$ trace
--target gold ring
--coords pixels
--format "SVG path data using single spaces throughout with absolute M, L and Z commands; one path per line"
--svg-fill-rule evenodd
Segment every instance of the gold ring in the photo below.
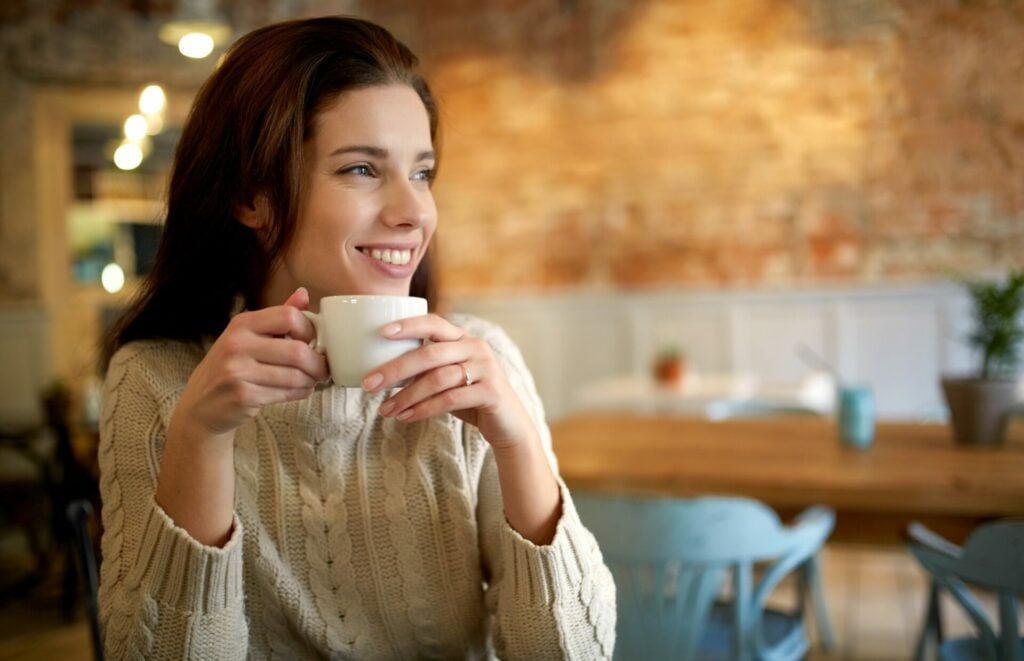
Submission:
M 468 387 L 472 385 L 473 381 L 470 376 L 467 368 L 465 363 L 459 363 L 462 370 L 464 378 L 464 386 Z

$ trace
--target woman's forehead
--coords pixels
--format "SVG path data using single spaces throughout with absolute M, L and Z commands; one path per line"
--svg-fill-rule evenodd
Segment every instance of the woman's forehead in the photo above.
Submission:
M 318 114 L 315 121 L 316 131 L 315 139 L 318 156 L 328 156 L 337 149 L 353 145 L 363 145 L 383 148 L 389 151 L 406 150 L 417 152 L 431 148 L 429 115 L 417 92 L 407 85 L 394 84 L 355 89 L 341 93 Z

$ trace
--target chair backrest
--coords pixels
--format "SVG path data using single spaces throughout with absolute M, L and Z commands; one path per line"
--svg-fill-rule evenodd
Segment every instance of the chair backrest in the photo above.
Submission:
M 963 548 L 951 543 L 919 524 L 911 524 L 907 534 L 909 548 L 936 583 L 952 595 L 965 610 L 975 626 L 979 639 L 990 658 L 1020 661 L 1024 656 L 1020 641 L 1018 619 L 1018 595 L 1024 592 L 1024 520 L 1005 520 L 982 525 L 970 534 Z M 964 583 L 970 583 L 998 593 L 1000 632 L 998 635 L 980 604 Z
M 97 564 L 92 542 L 92 537 L 89 531 L 89 523 L 93 513 L 93 507 L 89 501 L 83 499 L 70 502 L 65 513 L 72 529 L 74 547 L 81 571 L 86 592 L 86 607 L 89 620 L 94 657 L 95 661 L 103 661 L 104 657 L 98 605 L 98 579 Z
M 582 520 L 596 537 L 616 582 L 619 607 L 616 658 L 694 658 L 714 601 L 731 572 L 734 580 L 736 636 L 747 653 L 757 647 L 761 616 L 767 596 L 782 577 L 814 554 L 821 546 L 834 525 L 834 513 L 822 508 L 807 511 L 792 528 L 783 527 L 774 511 L 759 502 L 743 498 L 706 497 L 689 500 L 576 493 L 573 497 Z M 773 561 L 755 587 L 752 581 L 753 562 Z

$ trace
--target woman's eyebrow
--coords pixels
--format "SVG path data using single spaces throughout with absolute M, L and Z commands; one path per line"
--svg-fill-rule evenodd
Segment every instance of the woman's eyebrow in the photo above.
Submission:
M 386 159 L 389 155 L 389 151 L 383 148 L 366 145 L 351 145 L 338 148 L 330 153 L 329 157 L 350 153 L 355 153 L 364 154 L 379 159 Z M 435 159 L 436 155 L 433 150 L 427 150 L 418 153 L 415 160 L 420 161 L 424 160 Z

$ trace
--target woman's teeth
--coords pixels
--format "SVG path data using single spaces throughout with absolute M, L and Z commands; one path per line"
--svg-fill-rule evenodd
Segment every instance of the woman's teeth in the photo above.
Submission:
M 375 259 L 394 265 L 405 265 L 411 261 L 412 250 L 393 250 L 387 249 L 383 250 L 377 249 L 367 249 L 361 248 L 360 251 Z

